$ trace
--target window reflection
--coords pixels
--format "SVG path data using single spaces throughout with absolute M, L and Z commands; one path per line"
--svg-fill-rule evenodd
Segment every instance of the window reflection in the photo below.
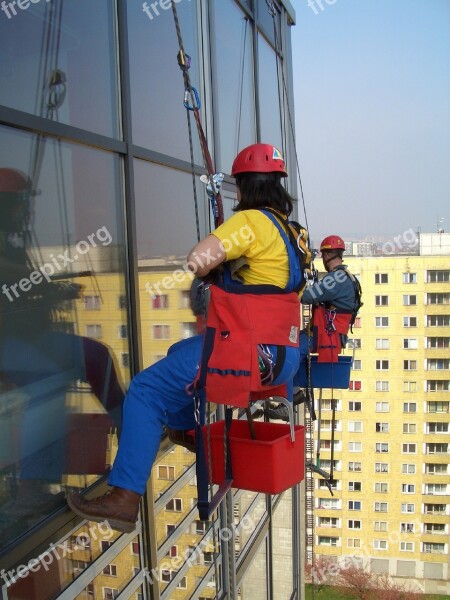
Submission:
M 258 53 L 259 75 L 260 126 L 261 134 L 261 140 L 267 141 L 281 149 L 283 148 L 280 112 L 279 84 L 277 70 L 277 63 L 276 56 L 274 51 L 261 35 L 258 35 Z
M 170 3 L 159 3 L 147 3 L 148 9 L 145 13 L 141 2 L 128 2 L 128 12 L 129 30 L 133 33 L 129 37 L 131 92 L 133 129 L 133 140 L 135 144 L 181 159 L 190 160 L 190 156 L 186 114 L 186 110 L 183 105 L 184 89 L 182 73 L 177 62 L 178 42 Z M 196 5 L 192 2 L 180 2 L 176 6 L 179 19 L 185 52 L 191 57 L 190 77 L 193 86 L 200 90 L 200 64 L 198 46 L 198 34 Z M 195 132 L 195 124 L 192 119 L 194 135 L 194 150 L 195 162 L 203 164 L 198 138 Z
M 83 148 L 1 129 L 4 142 L 0 151 L 0 376 L 0 538 L 3 546 L 64 503 L 64 486 L 85 487 L 105 472 L 112 461 L 116 446 L 115 432 L 120 423 L 124 384 L 129 378 L 128 370 L 119 368 L 115 356 L 127 349 L 126 342 L 117 335 L 117 327 L 126 323 L 126 313 L 118 307 L 118 299 L 124 294 L 122 233 L 118 217 L 120 170 L 118 159 L 108 154 Z
M 5 3 L 7 10 L 1 13 L 0 24 L 0 43 L 2 51 L 2 60 L 0 64 L 0 104 L 33 114 L 39 115 L 105 135 L 117 136 L 119 119 L 118 113 L 115 53 L 110 49 L 114 39 L 114 14 L 115 2 L 93 3 L 89 0 L 66 0 L 62 2 L 42 2 L 25 3 Z
M 214 0 L 214 37 L 218 64 L 215 72 L 217 76 L 216 83 L 217 89 L 216 98 L 220 140 L 218 147 L 220 155 L 220 170 L 230 174 L 233 160 L 238 151 L 256 140 L 254 96 L 252 37 L 252 27 L 250 21 L 232 0 Z

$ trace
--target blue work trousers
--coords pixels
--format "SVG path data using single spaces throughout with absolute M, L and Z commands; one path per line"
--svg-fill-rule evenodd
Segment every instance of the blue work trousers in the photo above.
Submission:
M 203 336 L 196 336 L 177 343 L 169 349 L 168 356 L 149 367 L 133 378 L 124 402 L 123 413 L 123 423 L 118 452 L 109 479 L 109 484 L 144 495 L 148 478 L 159 447 L 164 425 L 176 430 L 187 430 L 195 428 L 194 407 L 193 397 L 186 391 L 197 375 L 203 343 Z M 292 378 L 298 367 L 299 359 L 299 349 L 288 347 L 283 367 L 273 385 L 290 383 L 292 389 Z M 228 402 L 232 406 L 232 397 Z

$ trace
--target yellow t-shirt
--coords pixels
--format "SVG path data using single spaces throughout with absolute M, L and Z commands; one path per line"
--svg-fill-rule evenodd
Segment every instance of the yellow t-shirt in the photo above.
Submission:
M 268 217 L 258 210 L 251 209 L 238 212 L 228 219 L 214 231 L 213 235 L 219 239 L 225 252 L 227 261 L 244 258 L 248 266 L 243 266 L 238 269 L 237 273 L 244 284 L 269 284 L 284 288 L 287 284 L 289 276 L 289 266 L 287 250 L 284 242 L 278 230 Z

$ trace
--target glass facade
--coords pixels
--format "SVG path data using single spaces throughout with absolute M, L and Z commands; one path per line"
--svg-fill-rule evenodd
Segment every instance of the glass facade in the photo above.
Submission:
M 209 522 L 199 521 L 196 503 L 195 455 L 163 438 L 135 532 L 120 535 L 106 524 L 81 521 L 66 507 L 65 494 L 79 489 L 96 496 L 106 489 L 107 472 L 114 460 L 120 433 L 122 400 L 132 375 L 162 358 L 173 343 L 197 333 L 190 298 L 191 278 L 183 268 L 188 250 L 211 229 L 212 217 L 203 183 L 202 151 L 192 115 L 193 180 L 182 75 L 177 63 L 178 44 L 170 2 L 62 0 L 25 0 L 3 4 L 0 10 L 0 246 L 0 584 L 3 599 L 98 598 L 287 598 L 300 597 L 298 514 L 292 494 L 276 497 L 232 489 Z M 210 0 L 177 0 L 177 10 L 185 48 L 191 59 L 190 77 L 201 99 L 201 119 L 217 169 L 226 175 L 223 192 L 225 215 L 229 215 L 236 195 L 230 169 L 236 150 L 256 141 L 267 141 L 282 148 L 290 165 L 293 157 L 285 94 L 280 78 L 282 68 L 291 95 L 289 28 L 293 18 L 290 3 L 276 3 L 277 40 L 266 1 Z M 282 553 L 289 545 L 295 549 L 284 562 L 282 576 L 279 571 Z

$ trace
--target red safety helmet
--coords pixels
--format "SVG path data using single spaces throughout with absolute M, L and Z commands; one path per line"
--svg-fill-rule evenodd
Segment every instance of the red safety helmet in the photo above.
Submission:
M 236 157 L 232 166 L 231 175 L 234 176 L 244 173 L 278 173 L 283 177 L 287 177 L 285 162 L 281 153 L 277 148 L 270 144 L 258 143 L 249 146 L 240 151 Z
M 17 193 L 29 191 L 31 190 L 31 180 L 22 172 L 18 170 L 10 168 L 0 168 L 0 193 Z
M 320 251 L 327 250 L 345 250 L 345 244 L 341 237 L 334 235 L 330 235 L 323 239 L 320 246 Z

